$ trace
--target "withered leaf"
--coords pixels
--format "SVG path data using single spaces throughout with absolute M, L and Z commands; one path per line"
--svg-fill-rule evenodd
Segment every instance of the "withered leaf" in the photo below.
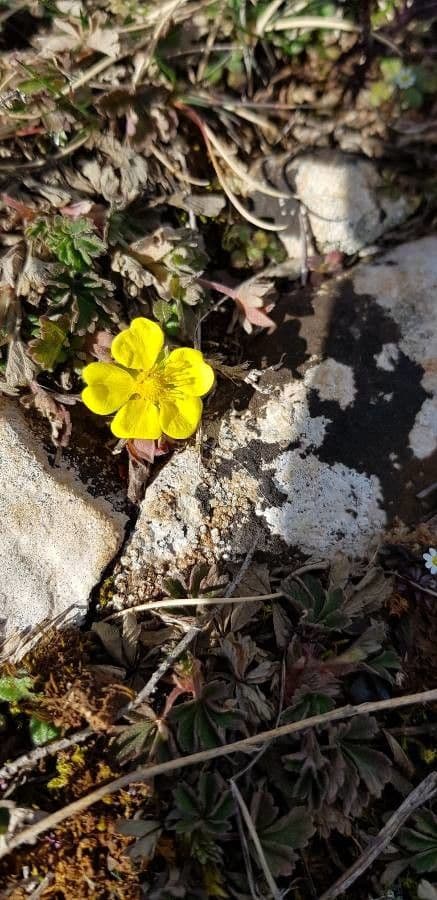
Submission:
M 49 421 L 51 428 L 51 437 L 53 444 L 57 447 L 67 447 L 70 441 L 72 430 L 71 416 L 69 412 L 62 403 L 56 400 L 54 396 L 44 389 L 37 382 L 34 381 L 30 384 L 31 394 L 21 398 L 22 404 L 28 408 L 32 404 L 36 410 Z
M 6 383 L 13 388 L 28 386 L 33 380 L 37 371 L 37 368 L 26 352 L 25 344 L 18 338 L 12 340 L 9 345 L 7 362 L 5 372 Z

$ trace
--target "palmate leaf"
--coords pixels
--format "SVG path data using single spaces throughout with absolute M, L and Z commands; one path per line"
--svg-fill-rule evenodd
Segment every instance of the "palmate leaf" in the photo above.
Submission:
M 414 828 L 405 828 L 401 830 L 398 839 L 399 843 L 403 849 L 413 854 L 409 863 L 415 871 L 419 873 L 437 871 L 437 816 L 430 810 L 425 810 L 418 814 L 414 818 Z
M 157 730 L 155 723 L 149 720 L 143 720 L 130 726 L 126 727 L 116 740 L 114 745 L 114 749 L 117 757 L 120 762 L 125 762 L 145 754 L 152 745 Z
M 302 578 L 302 585 L 291 578 L 284 579 L 281 584 L 281 590 L 290 601 L 300 615 L 300 621 L 303 625 L 314 626 L 325 629 L 334 630 L 340 630 L 350 624 L 350 619 L 345 610 L 343 592 L 339 588 L 332 590 L 325 591 L 319 580 L 307 575 Z
M 174 795 L 176 808 L 172 813 L 169 821 L 176 820 L 174 827 L 177 832 L 189 834 L 196 830 L 200 830 L 205 834 L 211 837 L 217 837 L 229 831 L 230 825 L 230 820 L 233 810 L 233 801 L 230 791 L 224 789 L 224 785 L 222 781 L 216 774 L 203 772 L 200 776 L 195 789 L 187 783 L 183 783 L 176 788 Z
M 111 321 L 115 322 L 119 321 L 119 306 L 112 296 L 114 288 L 112 283 L 92 273 L 64 273 L 58 277 L 56 284 L 51 290 L 47 299 L 49 308 L 55 310 L 64 310 L 69 317 L 71 331 L 78 335 L 83 335 L 88 331 L 93 332 L 99 322 L 103 325 Z
M 60 736 L 60 730 L 51 722 L 40 719 L 35 716 L 31 716 L 29 722 L 29 730 L 32 741 L 35 746 L 40 746 L 46 744 Z
M 273 876 L 288 875 L 292 872 L 297 859 L 296 850 L 305 847 L 315 830 L 312 818 L 307 809 L 296 807 L 283 817 L 278 817 L 278 810 L 270 793 L 258 790 L 251 799 L 250 812 L 268 864 Z M 251 850 L 254 860 L 257 861 L 256 849 L 251 844 Z
M 52 220 L 46 219 L 36 219 L 27 230 L 27 236 L 43 245 L 62 263 L 69 269 L 78 272 L 85 272 L 92 263 L 93 258 L 103 253 L 105 249 L 105 244 L 95 233 L 92 223 L 84 218 L 78 218 L 72 219 L 61 216 L 55 216 Z
M 226 730 L 230 728 L 237 729 L 242 719 L 231 707 L 228 697 L 228 688 L 223 682 L 213 681 L 202 688 L 199 696 L 195 699 L 172 708 L 171 718 L 177 725 L 179 742 L 183 750 L 189 752 L 194 750 L 209 749 L 219 745 L 222 741 Z
M 393 775 L 393 767 L 387 756 L 373 747 L 371 741 L 379 733 L 376 719 L 364 716 L 336 726 L 330 726 L 304 735 L 298 751 L 283 758 L 284 767 L 291 772 L 294 779 L 293 796 L 315 811 L 317 826 L 325 837 L 333 827 L 342 833 L 350 832 L 350 819 L 360 814 L 372 796 L 378 797 Z

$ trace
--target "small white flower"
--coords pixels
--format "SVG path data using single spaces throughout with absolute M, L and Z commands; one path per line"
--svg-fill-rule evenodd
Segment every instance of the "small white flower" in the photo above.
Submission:
M 397 87 L 403 90 L 405 90 L 411 87 L 415 84 L 416 78 L 414 71 L 408 67 L 402 67 L 394 76 L 393 80 Z
M 437 575 L 437 549 L 433 548 L 430 548 L 428 553 L 423 553 L 423 558 L 425 561 L 425 567 L 430 570 L 432 575 Z

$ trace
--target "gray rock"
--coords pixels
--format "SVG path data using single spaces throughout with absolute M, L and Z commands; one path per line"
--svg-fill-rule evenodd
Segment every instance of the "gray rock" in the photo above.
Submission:
M 16 403 L 3 397 L 0 402 L 0 638 L 9 638 L 8 644 L 50 617 L 61 616 L 65 622 L 70 619 L 78 621 L 86 611 L 90 593 L 122 543 L 126 517 L 113 509 L 110 504 L 89 494 L 73 471 L 50 466 L 43 446 Z
M 394 197 L 388 192 L 375 163 L 359 156 L 335 150 L 327 150 L 299 155 L 291 160 L 283 156 L 273 157 L 264 162 L 263 170 L 265 178 L 281 190 L 288 190 L 297 196 L 306 210 L 313 237 L 318 251 L 324 253 L 337 250 L 350 255 L 373 243 L 382 235 L 405 221 L 414 210 L 414 204 L 405 196 Z M 277 200 L 256 193 L 254 198 L 254 212 L 260 217 L 272 219 L 279 225 L 288 225 L 287 229 L 279 235 L 290 258 L 299 258 L 302 250 L 298 204 L 294 199 Z
M 233 410 L 205 423 L 203 450 L 193 444 L 175 453 L 148 488 L 134 533 L 124 554 L 123 578 L 130 600 L 154 595 L 162 574 L 188 571 L 197 561 L 240 561 L 255 542 L 277 562 L 290 557 L 291 549 L 316 558 L 332 558 L 338 551 L 363 556 L 374 546 L 385 526 L 398 516 L 407 521 L 423 513 L 416 494 L 436 479 L 436 320 L 432 307 L 437 288 L 437 237 L 432 237 L 399 247 L 374 262 L 368 263 L 325 285 L 304 303 L 301 288 L 281 299 L 274 311 L 280 326 L 273 337 L 262 333 L 247 344 L 253 363 L 266 365 L 247 405 L 249 386 L 232 389 Z M 223 408 L 223 397 L 211 400 Z M 274 368 L 282 358 L 282 368 Z

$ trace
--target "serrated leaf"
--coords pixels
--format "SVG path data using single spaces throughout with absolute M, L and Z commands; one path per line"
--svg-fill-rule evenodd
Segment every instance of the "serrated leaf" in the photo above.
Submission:
M 151 748 L 157 733 L 157 723 L 151 719 L 143 719 L 129 726 L 127 726 L 115 740 L 113 746 L 114 751 L 119 761 L 123 763 L 136 758 L 147 753 Z
M 53 723 L 39 719 L 33 715 L 29 721 L 29 730 L 32 741 L 35 746 L 40 746 L 46 744 L 60 736 L 60 730 Z
M 301 624 L 332 630 L 340 630 L 348 625 L 350 621 L 344 607 L 344 598 L 342 590 L 338 588 L 328 591 L 324 590 L 319 580 L 307 574 L 301 579 L 301 583 L 290 577 L 281 582 L 281 590 L 301 615 Z
M 185 783 L 179 785 L 174 792 L 174 797 L 176 808 L 170 815 L 170 821 L 176 820 L 175 829 L 180 834 L 190 834 L 196 831 L 200 831 L 208 837 L 217 837 L 229 831 L 230 821 L 234 806 L 232 796 L 229 790 L 225 790 L 223 782 L 217 774 L 202 771 L 196 789 Z
M 19 339 L 14 338 L 9 344 L 8 355 L 5 373 L 6 382 L 12 388 L 28 386 L 33 380 L 38 370 L 34 363 L 27 354 L 24 343 Z
M 68 340 L 68 329 L 69 327 L 68 318 L 64 316 L 57 319 L 56 321 L 43 315 L 39 320 L 40 330 L 40 336 L 29 342 L 29 352 L 32 359 L 46 371 L 52 371 L 59 364 L 65 360 L 67 356 Z
M 273 803 L 271 795 L 266 792 L 257 792 L 252 799 L 250 812 L 268 864 L 273 876 L 288 875 L 292 873 L 297 857 L 295 850 L 305 847 L 315 830 L 312 818 L 307 809 L 297 807 L 285 816 L 277 818 L 277 810 Z M 257 860 L 255 848 L 251 845 L 252 856 Z
M 189 752 L 196 749 L 210 749 L 220 744 L 227 728 L 237 728 L 241 721 L 241 717 L 231 708 L 227 696 L 227 689 L 224 683 L 219 681 L 215 681 L 204 686 L 199 696 L 193 700 L 173 707 L 171 714 L 172 719 L 176 722 L 178 730 L 178 739 L 182 749 Z
M 18 677 L 10 676 L 5 676 L 0 679 L 0 701 L 11 702 L 16 702 L 22 700 L 30 700 L 35 698 L 33 691 L 33 679 L 27 676 Z

